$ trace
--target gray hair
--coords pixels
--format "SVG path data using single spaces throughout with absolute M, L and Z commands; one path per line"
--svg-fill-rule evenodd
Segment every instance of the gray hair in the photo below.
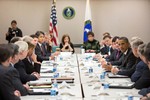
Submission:
M 32 37 L 25 35 L 27 36 L 22 37 L 22 40 L 26 42 L 30 42 L 34 39 Z
M 137 39 L 132 40 L 131 45 L 132 48 L 138 48 L 138 46 L 144 43 L 140 38 L 135 38 Z
M 141 54 L 139 55 L 144 55 L 144 49 L 146 46 L 146 44 L 144 43 L 138 46 L 138 52 Z
M 19 53 L 25 51 L 29 50 L 28 49 L 28 44 L 24 41 L 18 41 L 14 43 L 19 46 L 19 51 L 18 49 Z
M 150 41 L 145 47 L 144 51 L 144 55 L 147 60 L 150 61 Z

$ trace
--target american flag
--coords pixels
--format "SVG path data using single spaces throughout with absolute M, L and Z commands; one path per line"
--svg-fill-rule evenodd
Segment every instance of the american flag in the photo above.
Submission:
M 49 32 L 52 36 L 52 39 L 53 45 L 58 46 L 59 42 L 58 37 L 57 25 L 57 21 L 56 8 L 56 1 L 53 0 L 52 6 L 51 9 L 50 24 L 49 28 Z

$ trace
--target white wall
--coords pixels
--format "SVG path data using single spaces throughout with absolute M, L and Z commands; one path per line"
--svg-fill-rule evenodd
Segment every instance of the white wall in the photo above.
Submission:
M 91 0 L 92 15 L 93 21 L 93 31 L 94 31 L 96 35 L 96 39 L 100 40 L 103 32 L 110 32 L 113 36 L 117 35 L 122 36 L 126 36 L 130 38 L 133 36 L 137 36 L 141 37 L 144 41 L 148 42 L 149 40 L 150 26 L 150 0 Z M 49 21 L 50 11 L 52 0 L 0 0 L 0 43 L 5 42 L 5 33 L 7 32 L 8 28 L 10 25 L 11 20 L 15 19 L 18 23 L 18 27 L 22 29 L 24 35 L 32 34 L 39 30 L 46 32 L 48 31 L 49 25 Z M 82 43 L 84 22 L 85 6 L 86 0 L 57 0 L 57 7 L 58 23 L 59 39 L 61 39 L 62 34 L 67 33 L 69 34 L 71 38 L 73 43 Z M 63 18 L 62 13 L 63 9 L 67 6 L 71 6 L 76 10 L 76 14 L 75 18 L 71 20 L 67 20 Z

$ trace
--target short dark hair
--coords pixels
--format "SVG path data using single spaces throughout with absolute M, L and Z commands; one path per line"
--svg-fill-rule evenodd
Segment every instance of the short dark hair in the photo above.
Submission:
M 92 35 L 94 38 L 94 33 L 90 31 L 87 33 L 87 36 Z
M 21 37 L 13 37 L 10 41 L 10 43 L 14 43 L 21 40 Z
M 115 36 L 114 38 L 113 36 L 112 42 L 116 42 L 117 39 L 119 39 L 119 36 Z
M 12 57 L 13 53 L 13 51 L 12 51 L 10 46 L 7 44 L 0 44 L 0 64 L 1 64 L 7 60 L 11 57 Z
M 150 42 L 145 46 L 144 51 L 144 55 L 147 60 L 150 61 Z
M 125 42 L 130 44 L 128 38 L 126 37 L 120 37 L 119 40 L 123 40 Z
M 71 43 L 70 36 L 68 34 L 64 34 L 66 35 L 63 35 L 62 40 L 63 45 L 64 44 L 64 40 L 67 36 L 69 40 L 69 43 Z
M 34 34 L 38 37 L 42 34 L 44 35 L 44 32 L 40 31 L 38 31 Z
M 111 34 L 109 32 L 105 32 L 104 34 L 103 32 L 103 36 L 106 36 Z
M 103 37 L 103 40 L 107 38 L 111 39 L 112 37 L 109 35 L 107 35 Z
M 38 38 L 38 36 L 34 34 L 33 34 L 29 36 L 33 38 Z
M 9 43 L 8 46 L 10 46 L 13 53 L 12 56 L 13 57 L 19 53 L 19 46 L 15 44 L 11 43 Z
M 17 24 L 17 21 L 16 20 L 12 20 L 11 23 L 11 24 L 15 23 L 13 24 Z

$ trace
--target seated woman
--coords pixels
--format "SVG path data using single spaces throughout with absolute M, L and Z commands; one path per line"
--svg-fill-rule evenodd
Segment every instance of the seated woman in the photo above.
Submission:
M 99 53 L 100 51 L 100 46 L 98 41 L 94 39 L 94 33 L 92 32 L 88 32 L 87 37 L 88 35 L 88 40 L 83 44 L 83 48 L 84 48 L 86 53 Z
M 74 54 L 75 51 L 72 43 L 71 42 L 69 35 L 65 34 L 66 35 L 63 35 L 62 39 L 62 43 L 60 43 L 60 48 L 61 52 L 73 52 Z

